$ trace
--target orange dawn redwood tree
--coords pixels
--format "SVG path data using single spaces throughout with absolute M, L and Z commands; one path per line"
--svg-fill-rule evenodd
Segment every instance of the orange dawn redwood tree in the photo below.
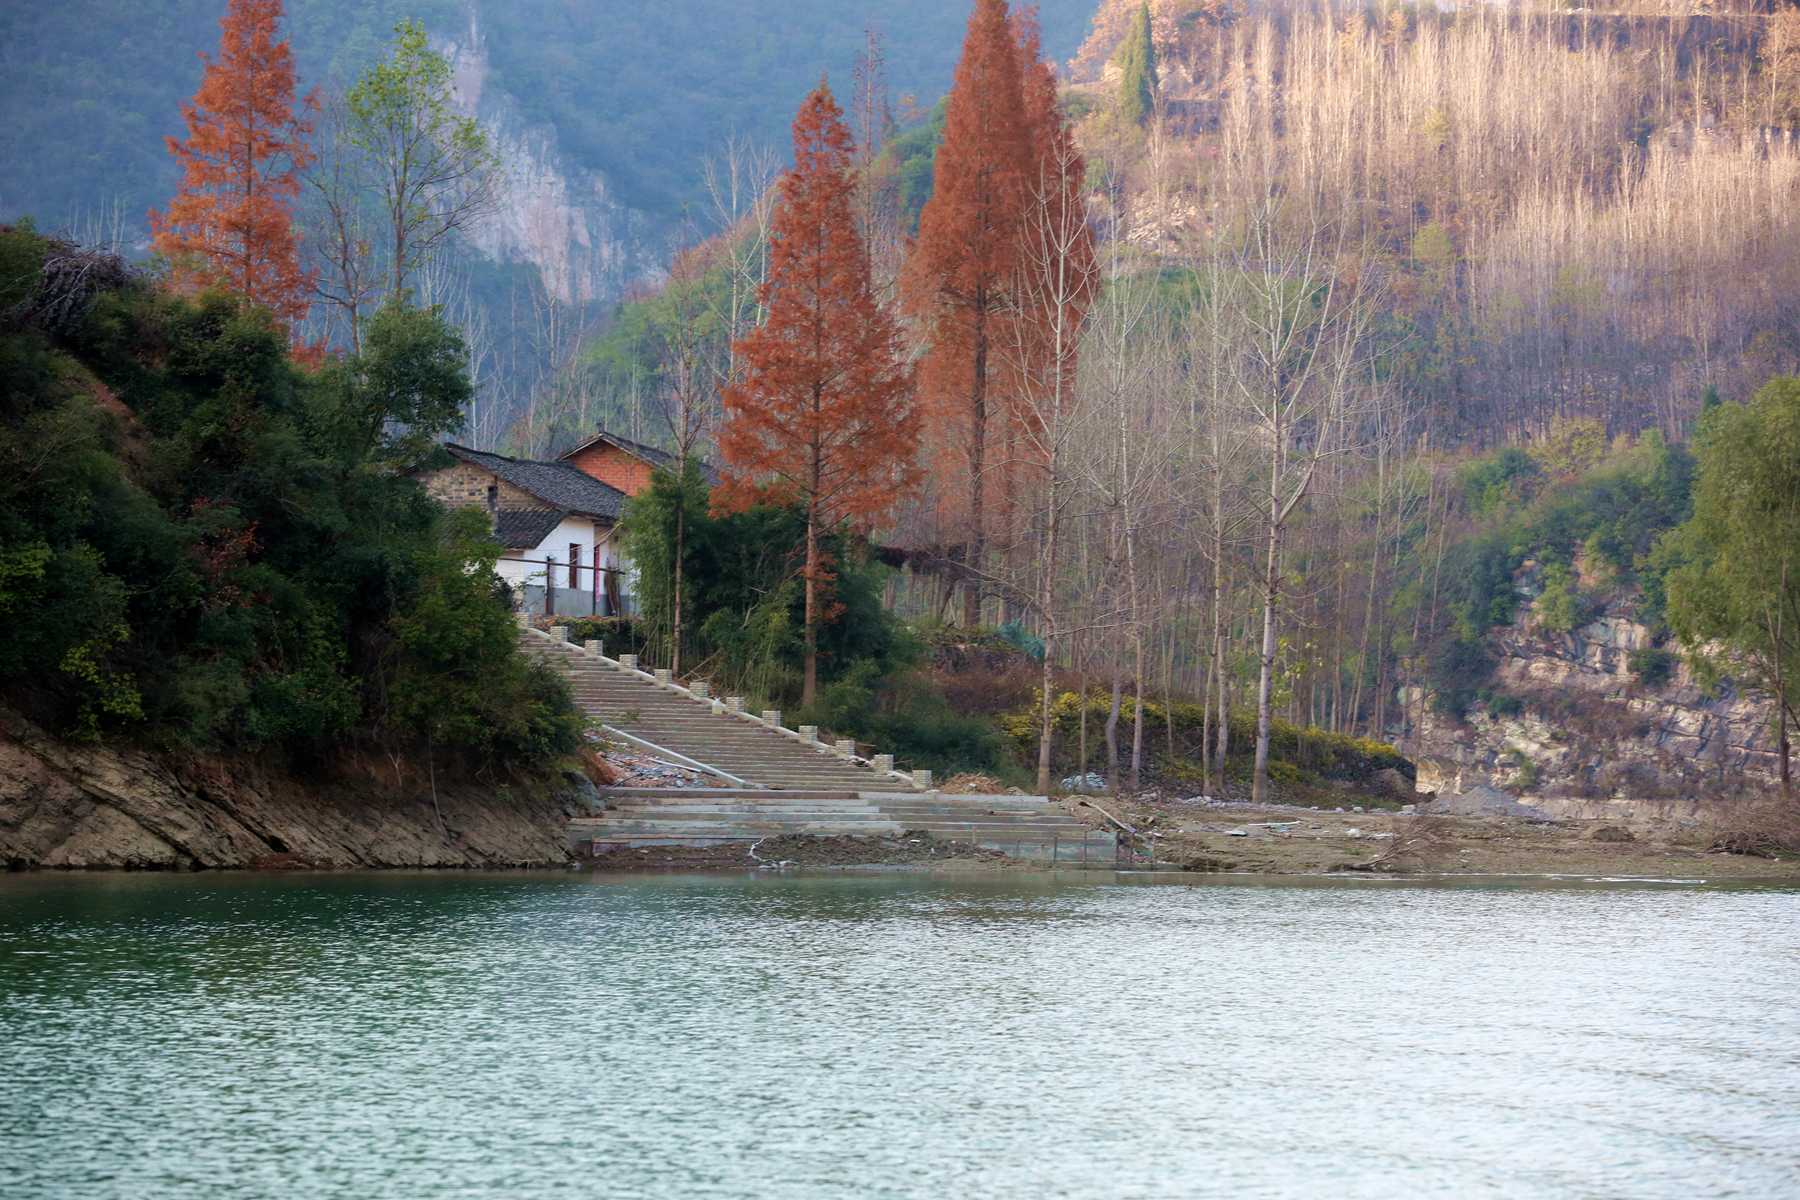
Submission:
M 921 213 L 918 236 L 908 257 L 901 288 L 905 307 L 927 342 L 921 365 L 922 400 L 940 508 L 964 526 L 964 624 L 978 622 L 987 530 L 995 400 L 993 384 L 1002 362 L 999 318 L 1009 308 L 1018 262 L 1020 222 L 1032 139 L 1024 107 L 1020 52 L 1006 0 L 976 0 L 947 104 L 942 143 L 935 161 L 933 193 Z
M 778 211 L 772 224 L 767 275 L 760 294 L 767 318 L 736 343 L 742 376 L 722 393 L 726 419 L 718 438 L 732 476 L 723 495 L 726 504 L 748 498 L 750 481 L 760 480 L 797 499 L 806 510 L 803 706 L 813 703 L 817 684 L 817 640 L 822 621 L 820 584 L 829 578 L 820 545 L 821 534 L 845 523 L 866 528 L 888 515 L 918 480 L 911 372 L 904 364 L 898 324 L 875 300 L 868 252 L 856 228 L 851 135 L 824 81 L 804 100 L 792 128 L 796 166 L 780 180 Z
M 229 0 L 218 56 L 199 55 L 207 63 L 199 91 L 182 109 L 189 133 L 185 141 L 166 140 L 184 171 L 167 213 L 150 212 L 154 249 L 176 260 L 175 284 L 188 290 L 220 285 L 272 310 L 289 327 L 306 316 L 312 280 L 299 261 L 299 237 L 291 216 L 299 188 L 297 173 L 316 158 L 305 142 L 313 127 L 303 114 L 317 107 L 310 94 L 295 113 L 295 74 L 288 42 L 274 40 L 284 13 L 280 0 Z

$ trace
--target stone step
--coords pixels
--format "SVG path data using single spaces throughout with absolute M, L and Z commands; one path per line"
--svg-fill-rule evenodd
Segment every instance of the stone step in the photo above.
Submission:
M 713 795 L 687 796 L 673 790 L 660 797 L 647 795 L 648 788 L 605 792 L 606 801 L 615 805 L 601 816 L 578 818 L 568 822 L 570 838 L 591 853 L 595 846 L 716 845 L 787 835 L 889 837 L 913 831 L 947 842 L 971 843 L 1021 858 L 1099 867 L 1113 864 L 1116 842 L 1111 832 L 1092 829 L 1040 798 L 1005 798 L 1012 803 L 992 804 L 989 797 L 932 800 L 921 796 L 828 794 L 785 797 L 720 789 Z
M 700 698 L 652 681 L 615 663 L 534 631 L 520 630 L 520 647 L 557 667 L 574 692 L 578 703 L 594 718 L 664 750 L 769 789 L 838 786 L 860 791 L 876 783 L 888 791 L 908 790 L 909 780 L 881 774 L 826 747 L 806 744 L 787 734 L 717 707 L 711 698 Z
M 999 851 L 1020 860 L 1048 862 L 1065 869 L 1113 869 L 1116 865 L 1116 847 L 1110 836 L 1094 832 L 1090 838 L 1002 838 L 980 837 L 972 843 L 983 849 Z M 740 832 L 704 834 L 691 832 L 623 834 L 576 839 L 576 853 L 586 854 L 643 848 L 648 849 L 677 846 L 705 847 L 756 842 L 793 831 L 782 830 L 745 836 Z M 968 845 L 971 839 L 950 835 L 935 835 L 934 840 Z M 847 831 L 850 836 L 869 836 L 862 831 Z M 817 836 L 842 836 L 836 833 L 821 833 Z
M 1074 824 L 1083 824 L 1059 808 L 987 808 L 981 804 L 961 804 L 944 801 L 813 801 L 809 799 L 788 799 L 786 792 L 762 792 L 759 797 L 737 797 L 733 799 L 699 799 L 695 801 L 660 801 L 607 796 L 609 811 L 679 811 L 683 813 L 750 813 L 755 810 L 770 813 L 797 813 L 814 811 L 840 813 L 915 813 L 924 817 L 966 817 L 973 814 L 992 820 L 1065 820 Z
M 558 667 L 581 705 L 594 719 L 678 755 L 760 786 L 683 789 L 607 789 L 605 814 L 568 822 L 568 835 L 591 853 L 596 846 L 716 845 L 792 834 L 884 836 L 915 830 L 944 841 L 969 843 L 1027 858 L 1090 866 L 1111 866 L 1115 850 L 1113 833 L 1089 828 L 1042 797 L 949 797 L 923 794 L 904 777 L 884 775 L 825 746 L 806 742 L 751 718 L 726 712 L 715 701 L 655 682 L 618 664 L 534 632 L 520 631 L 521 647 Z
M 986 814 L 948 814 L 940 812 L 870 811 L 847 811 L 834 809 L 742 810 L 729 811 L 633 809 L 607 813 L 604 818 L 576 818 L 571 823 L 611 826 L 643 821 L 684 822 L 698 826 L 745 821 L 810 821 L 833 820 L 851 824 L 868 821 L 909 823 L 915 825 L 965 826 L 1000 829 L 1025 828 L 1038 829 L 1077 830 L 1089 827 L 1077 822 L 1040 819 L 996 817 Z

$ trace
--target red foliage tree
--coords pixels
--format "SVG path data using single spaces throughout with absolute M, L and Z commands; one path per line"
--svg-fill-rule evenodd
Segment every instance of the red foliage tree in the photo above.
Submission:
M 305 143 L 312 126 L 303 114 L 317 107 L 310 94 L 295 112 L 295 74 L 288 42 L 274 40 L 284 14 L 280 0 L 230 0 L 217 58 L 200 54 L 207 64 L 199 91 L 182 109 L 189 133 L 186 141 L 166 140 L 184 171 L 167 213 L 150 212 L 154 249 L 175 259 L 175 285 L 189 290 L 219 285 L 268 307 L 290 327 L 307 313 L 312 278 L 299 265 L 299 233 L 293 228 L 292 209 L 300 188 L 296 173 L 316 158 Z
M 921 327 L 928 344 L 920 365 L 922 402 L 940 507 L 962 524 L 965 625 L 978 622 L 990 498 L 990 424 L 996 415 L 991 390 L 1000 360 L 997 320 L 1009 307 L 1018 264 L 1019 226 L 1031 137 L 1024 110 L 1019 50 L 1005 0 L 976 0 L 946 108 L 943 142 L 935 160 L 933 194 L 921 213 L 919 231 L 907 263 L 902 292 L 908 312 Z
M 726 419 L 718 441 L 733 478 L 722 497 L 726 503 L 750 498 L 752 481 L 772 485 L 804 506 L 806 519 L 804 704 L 811 704 L 816 693 L 818 632 L 823 622 L 821 586 L 830 578 L 820 547 L 821 534 L 844 523 L 865 528 L 884 518 L 917 482 L 911 371 L 903 365 L 899 329 L 874 298 L 868 255 L 856 227 L 851 137 L 829 88 L 822 81 L 802 105 L 792 128 L 796 167 L 782 177 L 761 301 L 767 318 L 736 343 L 742 378 L 722 393 Z

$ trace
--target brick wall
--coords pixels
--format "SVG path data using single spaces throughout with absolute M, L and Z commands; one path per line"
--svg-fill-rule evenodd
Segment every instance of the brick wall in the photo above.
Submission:
M 509 509 L 544 508 L 544 503 L 517 487 L 499 479 L 490 472 L 465 461 L 459 461 L 454 466 L 423 474 L 420 478 L 430 495 L 452 510 L 468 507 L 488 508 L 488 487 L 499 484 L 499 507 Z
M 652 466 L 642 460 L 619 449 L 602 444 L 588 448 L 567 461 L 582 471 L 620 490 L 629 496 L 634 496 L 648 485 Z

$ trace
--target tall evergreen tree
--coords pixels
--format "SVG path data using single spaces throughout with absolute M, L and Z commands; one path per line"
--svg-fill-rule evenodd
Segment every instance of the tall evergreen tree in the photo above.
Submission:
M 166 140 L 184 171 L 167 213 L 150 212 L 154 249 L 174 259 L 176 284 L 188 291 L 219 285 L 265 306 L 290 327 L 306 316 L 311 280 L 299 262 L 300 235 L 293 226 L 292 209 L 300 188 L 296 174 L 315 158 L 305 140 L 313 127 L 303 115 L 317 106 L 310 95 L 295 108 L 295 72 L 287 40 L 274 40 L 284 14 L 280 0 L 230 0 L 217 58 L 201 54 L 207 64 L 199 91 L 182 110 L 189 134 L 185 141 Z
M 1121 120 L 1141 125 L 1153 108 L 1155 90 L 1158 83 L 1149 7 L 1146 0 L 1133 16 L 1131 26 L 1114 59 L 1120 70 L 1119 99 Z
M 768 275 L 760 294 L 768 317 L 736 344 L 743 378 L 722 393 L 727 419 L 719 438 L 722 454 L 744 483 L 772 483 L 804 508 L 806 522 L 805 606 L 803 706 L 812 704 L 816 693 L 819 628 L 825 619 L 822 586 L 831 577 L 821 552 L 821 536 L 845 522 L 865 527 L 885 517 L 917 480 L 911 370 L 903 366 L 899 328 L 875 300 L 868 256 L 857 230 L 852 139 L 828 86 L 822 81 L 800 108 L 792 129 L 796 167 L 783 177 L 771 238 Z
M 997 320 L 1009 308 L 1018 263 L 1019 231 L 1030 136 L 1024 111 L 1019 52 L 1005 0 L 976 0 L 946 108 L 943 143 L 936 156 L 933 193 L 921 214 L 919 234 L 907 264 L 903 292 L 908 312 L 921 326 L 928 344 L 921 365 L 922 394 L 941 509 L 954 510 L 964 544 L 963 612 L 965 625 L 978 623 L 991 494 L 990 423 L 996 414 L 990 389 L 998 367 Z

